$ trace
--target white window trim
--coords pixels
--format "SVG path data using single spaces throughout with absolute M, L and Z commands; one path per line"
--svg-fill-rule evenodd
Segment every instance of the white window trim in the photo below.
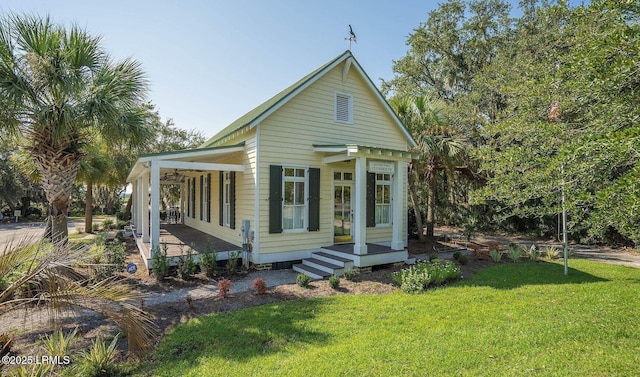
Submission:
M 231 187 L 231 173 L 226 170 L 223 174 L 223 204 L 224 208 L 222 209 L 223 213 L 223 227 L 230 227 L 231 201 L 230 203 Z
M 386 227 L 392 227 L 393 209 L 393 186 L 394 174 L 389 174 L 389 180 L 378 180 L 377 175 L 383 173 L 376 173 L 376 181 L 375 183 L 376 187 L 375 191 L 377 194 L 377 186 L 379 185 L 378 181 L 382 185 L 388 186 L 389 194 L 389 204 L 379 203 L 377 201 L 377 197 L 375 204 L 377 211 L 378 206 L 389 206 L 389 221 L 384 223 L 378 223 L 376 215 L 376 226 L 381 228 Z M 383 174 L 388 174 L 387 172 Z
M 353 95 L 348 93 L 336 91 L 334 94 L 334 121 L 338 123 L 349 124 L 353 124 L 353 117 L 354 119 L 353 110 L 353 104 L 354 102 Z M 348 121 L 338 120 L 338 111 L 337 100 L 339 96 L 348 97 Z
M 283 233 L 304 233 L 308 232 L 309 210 L 309 167 L 307 166 L 292 165 L 282 164 L 282 193 L 284 199 L 285 191 L 285 182 L 304 182 L 304 196 L 303 200 L 304 204 L 303 221 L 302 228 L 288 229 L 284 227 L 285 216 L 284 218 L 285 208 L 285 200 L 282 201 L 282 225 Z M 289 168 L 294 169 L 304 169 L 304 177 L 289 177 L 285 176 L 285 170 Z

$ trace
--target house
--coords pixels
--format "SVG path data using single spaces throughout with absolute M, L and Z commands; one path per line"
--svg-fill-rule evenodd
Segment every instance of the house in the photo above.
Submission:
M 151 255 L 164 242 L 179 243 L 180 233 L 191 232 L 194 240 L 209 239 L 221 259 L 227 259 L 229 252 L 240 251 L 242 260 L 260 266 L 290 268 L 293 263 L 303 261 L 294 268 L 317 278 L 351 267 L 365 267 L 407 260 L 407 165 L 414 156 L 408 150 L 416 143 L 350 51 L 346 51 L 238 119 L 196 149 L 140 156 L 128 177 L 134 188 L 132 218 L 142 255 L 151 269 Z M 176 225 L 160 223 L 160 185 L 179 184 L 182 199 L 171 219 Z

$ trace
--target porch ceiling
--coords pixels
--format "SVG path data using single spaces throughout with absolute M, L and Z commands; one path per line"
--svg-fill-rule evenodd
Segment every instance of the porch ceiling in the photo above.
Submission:
M 239 164 L 222 164 L 210 162 L 222 157 L 226 157 L 244 151 L 244 142 L 242 143 L 230 146 L 196 149 L 155 154 L 143 155 L 139 157 L 127 178 L 127 182 L 131 182 L 144 173 L 148 171 L 151 164 L 157 164 L 160 168 L 160 175 L 169 174 L 178 170 L 182 171 L 199 170 L 214 170 L 237 171 L 244 171 L 244 166 Z

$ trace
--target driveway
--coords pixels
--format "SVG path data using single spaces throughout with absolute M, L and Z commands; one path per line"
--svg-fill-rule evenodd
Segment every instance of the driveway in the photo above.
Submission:
M 44 222 L 19 222 L 17 223 L 0 223 L 0 252 L 3 252 L 12 245 L 18 245 L 26 241 L 32 241 L 40 238 L 44 230 Z M 70 234 L 76 232 L 76 227 L 84 228 L 84 221 L 68 221 L 68 228 Z

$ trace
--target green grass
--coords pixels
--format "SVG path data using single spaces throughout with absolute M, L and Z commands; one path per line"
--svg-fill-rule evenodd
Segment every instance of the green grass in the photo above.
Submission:
M 358 376 L 450 376 L 454 375 L 471 376 L 630 376 L 637 375 L 640 365 L 640 270 L 581 260 L 571 260 L 569 277 L 563 276 L 561 263 L 543 263 L 500 264 L 451 286 L 419 295 L 399 293 L 384 295 L 345 295 L 273 304 L 229 313 L 220 313 L 197 318 L 175 328 L 163 339 L 148 367 L 161 376 L 269 375 Z

